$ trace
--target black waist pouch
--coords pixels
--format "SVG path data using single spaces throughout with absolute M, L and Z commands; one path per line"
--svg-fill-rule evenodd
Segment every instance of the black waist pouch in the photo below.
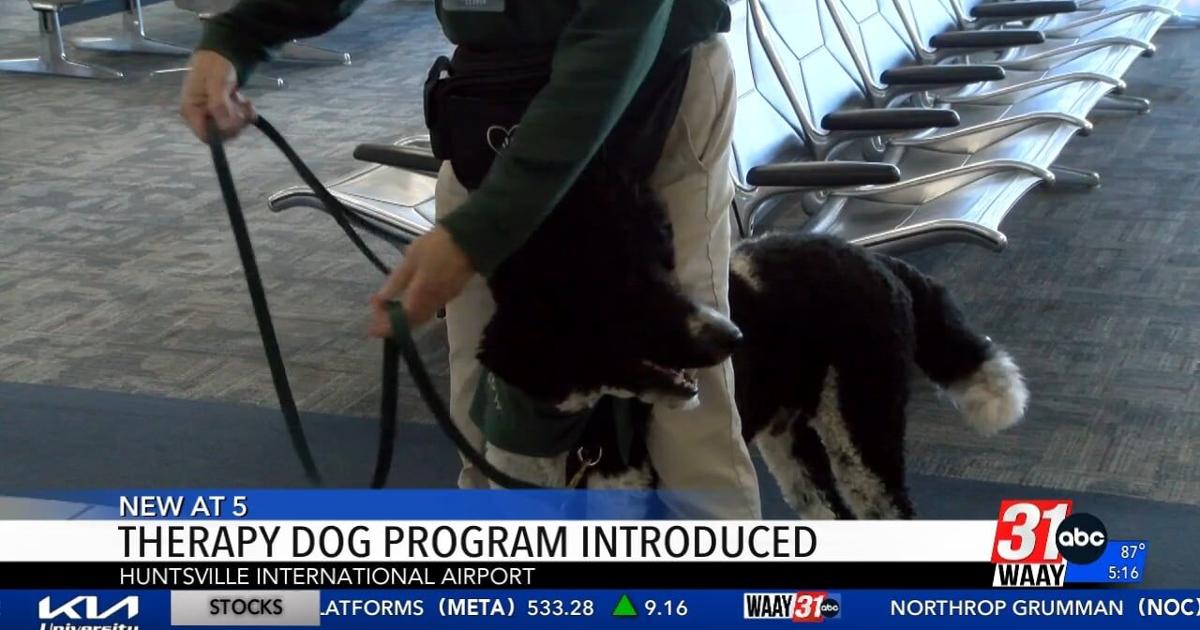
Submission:
M 495 158 L 516 132 L 529 104 L 550 80 L 552 50 L 478 51 L 459 46 L 451 59 L 441 56 L 431 68 L 424 89 L 424 110 L 434 156 L 450 162 L 459 181 L 470 191 L 479 186 Z M 656 63 L 596 158 L 607 160 L 635 180 L 647 178 L 657 162 L 680 105 L 690 66 L 690 52 L 675 59 Z
M 488 170 L 495 155 L 506 146 L 530 102 L 548 81 L 550 72 L 550 54 L 538 51 L 516 52 L 494 55 L 473 52 L 461 47 L 455 51 L 454 60 L 441 56 L 431 69 L 424 88 L 426 124 L 430 132 L 432 152 L 437 158 L 450 161 L 458 180 L 469 190 L 477 188 Z

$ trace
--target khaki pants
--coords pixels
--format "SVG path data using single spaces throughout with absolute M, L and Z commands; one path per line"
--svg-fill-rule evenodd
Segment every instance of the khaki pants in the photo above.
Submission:
M 718 37 L 696 47 L 681 108 L 650 183 L 665 204 L 673 227 L 677 276 L 690 296 L 728 314 L 728 272 L 731 238 L 728 212 L 734 195 L 729 168 L 736 91 L 730 54 L 724 38 Z M 687 500 L 666 498 L 680 512 L 694 517 L 760 519 L 760 504 L 755 472 L 740 433 L 740 421 L 733 399 L 733 371 L 729 361 L 699 372 L 700 406 L 686 411 L 655 407 L 648 440 L 649 455 L 664 491 L 684 491 Z M 483 451 L 483 439 L 468 413 L 482 371 L 475 355 L 484 327 L 495 309 L 483 277 L 477 276 L 447 308 L 451 380 L 451 415 L 468 437 Z M 539 483 L 561 483 L 565 456 L 556 460 L 533 459 L 489 448 L 484 452 L 507 473 Z M 442 165 L 435 198 L 439 217 L 454 211 L 468 195 L 447 164 Z M 465 461 L 458 484 L 465 488 L 487 488 L 488 482 L 479 471 Z

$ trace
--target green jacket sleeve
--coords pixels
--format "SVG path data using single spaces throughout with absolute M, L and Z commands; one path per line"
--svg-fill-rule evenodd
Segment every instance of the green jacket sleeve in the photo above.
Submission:
M 230 60 L 237 69 L 239 82 L 244 83 L 254 66 L 268 58 L 271 50 L 293 39 L 312 37 L 328 32 L 352 14 L 366 0 L 242 0 L 230 10 L 208 21 L 197 49 L 213 50 Z
M 664 39 L 673 0 L 580 0 L 578 10 L 558 40 L 549 82 L 532 101 L 509 145 L 495 160 L 483 182 L 463 205 L 440 222 L 470 257 L 476 270 L 488 276 L 504 259 L 523 244 L 571 186 L 614 127 L 652 67 Z

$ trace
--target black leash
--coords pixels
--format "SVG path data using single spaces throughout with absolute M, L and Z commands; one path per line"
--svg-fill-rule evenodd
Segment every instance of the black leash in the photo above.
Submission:
M 384 341 L 379 444 L 371 488 L 380 488 L 385 485 L 392 461 L 397 430 L 397 396 L 399 360 L 402 356 L 422 398 L 441 428 L 466 458 L 491 480 L 504 488 L 529 489 L 542 487 L 513 477 L 496 468 L 472 445 L 455 424 L 428 373 L 416 347 L 408 321 L 399 303 L 395 301 L 389 309 L 393 338 Z M 316 485 L 322 485 L 323 481 L 307 440 L 289 381 L 267 301 L 263 283 L 216 121 L 209 119 L 207 129 L 213 162 L 232 226 L 264 348 L 292 445 L 309 480 Z M 310 187 L 357 249 L 378 269 L 386 275 L 390 270 L 361 238 L 350 223 L 349 210 L 328 191 L 276 129 L 260 115 L 254 123 L 288 159 L 306 185 Z

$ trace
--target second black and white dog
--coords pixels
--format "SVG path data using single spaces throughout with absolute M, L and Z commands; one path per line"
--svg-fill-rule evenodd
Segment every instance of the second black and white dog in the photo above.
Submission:
M 804 518 L 908 518 L 914 515 L 905 480 L 906 408 L 915 366 L 946 393 L 972 427 L 989 434 L 1012 426 L 1022 418 L 1029 395 L 1013 358 L 971 327 L 947 289 L 905 262 L 824 236 L 776 233 L 738 242 L 731 258 L 730 299 L 732 321 L 688 298 L 674 280 L 670 227 L 664 208 L 646 187 L 623 182 L 614 186 L 612 175 L 592 168 L 520 251 L 507 260 L 489 281 L 498 309 L 484 336 L 479 357 L 487 367 L 513 385 L 569 412 L 593 405 L 604 395 L 637 398 L 647 403 L 686 406 L 696 401 L 697 389 L 688 371 L 732 358 L 744 438 L 757 447 L 791 507 Z M 640 448 L 628 462 L 608 456 L 589 473 L 588 487 L 643 487 L 654 483 L 651 463 Z M 616 439 L 604 420 L 594 423 L 585 439 L 602 444 Z M 536 483 L 562 485 L 567 479 L 531 479 Z

